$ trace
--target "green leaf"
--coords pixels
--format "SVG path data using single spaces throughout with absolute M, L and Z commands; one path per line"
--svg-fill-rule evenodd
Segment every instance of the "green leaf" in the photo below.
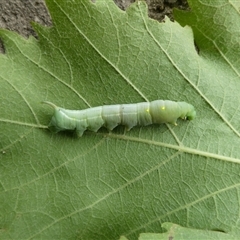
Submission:
M 237 236 L 239 232 L 240 140 L 240 120 L 239 33 L 240 20 L 237 3 L 232 1 L 190 0 L 191 13 L 177 13 L 177 19 L 183 26 L 166 18 L 164 24 L 148 18 L 146 4 L 140 1 L 133 4 L 124 12 L 118 9 L 112 1 L 97 1 L 93 3 L 87 0 L 70 1 L 46 0 L 54 26 L 49 28 L 34 24 L 40 40 L 32 38 L 27 40 L 12 32 L 1 30 L 0 36 L 4 43 L 6 54 L 0 56 L 0 133 L 0 156 L 1 182 L 0 187 L 1 239 L 119 239 L 121 235 L 131 239 L 137 239 L 140 233 L 161 233 L 166 231 L 160 225 L 165 222 L 173 222 L 189 229 L 216 230 Z M 129 103 L 165 99 L 188 102 L 196 107 L 197 119 L 190 122 L 178 120 L 178 126 L 166 125 L 154 125 L 147 127 L 136 127 L 127 133 L 122 126 L 110 133 L 104 128 L 97 133 L 87 132 L 79 140 L 71 133 L 52 134 L 47 128 L 53 111 L 40 102 L 47 100 L 67 109 L 79 109 L 106 104 Z M 195 48 L 194 40 L 199 48 L 199 55 Z M 184 24 L 193 26 L 194 36 L 190 27 Z
M 184 228 L 176 224 L 168 223 L 163 223 L 162 226 L 163 228 L 167 229 L 167 232 L 159 234 L 155 233 L 145 233 L 140 236 L 139 240 L 168 240 L 175 239 L 190 240 L 195 239 L 200 240 L 204 240 L 208 239 L 208 240 L 212 239 L 231 240 L 235 240 L 239 239 L 239 236 L 237 237 L 232 236 L 228 234 L 216 231 L 201 230 Z

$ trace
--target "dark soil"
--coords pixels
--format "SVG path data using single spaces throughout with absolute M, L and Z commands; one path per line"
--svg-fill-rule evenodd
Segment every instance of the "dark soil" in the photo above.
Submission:
M 27 37 L 31 35 L 38 37 L 31 26 L 32 21 L 39 23 L 46 26 L 51 26 L 51 19 L 45 4 L 43 0 L 0 0 L 0 28 L 3 28 L 17 32 L 21 35 Z M 166 14 L 172 21 L 174 19 L 172 12 L 173 6 L 182 9 L 187 9 L 188 7 L 187 0 L 146 0 L 149 7 L 149 16 L 161 22 Z M 117 5 L 124 10 L 135 0 L 114 0 Z M 4 49 L 0 41 L 0 52 L 4 52 Z

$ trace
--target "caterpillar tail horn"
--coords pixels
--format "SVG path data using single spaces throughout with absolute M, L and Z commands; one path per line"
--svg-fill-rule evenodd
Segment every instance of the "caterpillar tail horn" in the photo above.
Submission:
M 45 104 L 46 104 L 50 106 L 55 109 L 58 108 L 56 105 L 48 101 L 43 101 L 40 103 Z

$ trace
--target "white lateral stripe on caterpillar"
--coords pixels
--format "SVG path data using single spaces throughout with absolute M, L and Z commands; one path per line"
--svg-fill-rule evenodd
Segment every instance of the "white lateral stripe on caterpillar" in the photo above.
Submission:
M 117 125 L 125 125 L 128 130 L 137 125 L 144 126 L 155 123 L 159 124 L 164 123 L 171 123 L 176 125 L 176 122 L 178 118 L 189 120 L 195 119 L 196 111 L 192 105 L 185 102 L 176 102 L 168 100 L 156 100 L 151 102 L 144 102 L 132 104 L 127 104 L 107 105 L 90 108 L 82 110 L 68 110 L 61 108 L 50 102 L 46 101 L 42 102 L 53 107 L 55 111 L 48 127 L 55 132 L 67 130 L 76 130 L 78 136 L 82 136 L 85 130 L 90 130 L 96 132 L 103 126 L 110 130 L 114 129 Z

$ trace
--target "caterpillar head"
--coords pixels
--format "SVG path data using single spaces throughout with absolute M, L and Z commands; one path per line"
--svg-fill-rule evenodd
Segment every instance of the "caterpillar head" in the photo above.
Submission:
M 188 120 L 192 120 L 196 117 L 196 113 L 195 108 L 191 105 L 189 103 L 189 109 L 187 113 L 186 114 L 185 119 Z

